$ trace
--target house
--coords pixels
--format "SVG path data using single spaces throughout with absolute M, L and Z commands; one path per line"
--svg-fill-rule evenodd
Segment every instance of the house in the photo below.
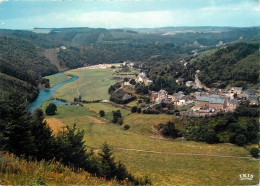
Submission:
M 146 73 L 143 72 L 139 73 L 136 79 L 136 82 L 140 83 L 138 82 L 143 82 L 147 79 L 148 79 L 145 74 Z
M 190 87 L 194 85 L 194 82 L 192 81 L 188 81 L 184 84 L 188 87 Z
M 242 87 L 232 87 L 231 90 L 232 95 L 233 94 L 237 94 L 238 95 L 242 93 Z
M 180 106 L 182 106 L 186 104 L 186 100 L 184 96 L 183 98 L 182 98 L 177 101 L 177 105 Z
M 158 92 L 153 91 L 151 94 L 150 98 L 150 102 L 155 103 L 157 98 L 158 98 Z
M 167 101 L 168 97 L 168 92 L 162 89 L 158 92 L 153 91 L 151 94 L 150 100 L 152 103 L 156 103 L 156 104 L 160 103 L 165 100 Z
M 215 88 L 212 92 L 212 94 L 219 94 L 220 90 L 217 88 Z
M 147 87 L 148 86 L 152 84 L 154 82 L 152 80 L 146 79 L 145 78 L 144 83 Z
M 180 78 L 176 79 L 176 83 L 179 85 L 183 85 L 184 83 L 184 78 L 178 77 Z
M 229 100 L 229 101 L 227 105 L 227 110 L 232 112 L 236 109 L 238 105 L 238 101 L 236 99 L 233 99 Z
M 251 105 L 258 105 L 259 102 L 258 97 L 259 96 L 248 96 L 248 99 Z
M 204 96 L 206 97 L 198 96 L 196 97 L 195 102 L 195 107 L 198 108 L 203 108 L 207 106 L 212 107 L 214 107 L 217 111 L 224 110 L 226 106 L 226 98 L 225 96 L 217 95 L 212 95 L 208 96 Z
M 123 99 L 123 100 L 127 100 L 131 98 L 132 96 L 129 94 L 124 94 Z

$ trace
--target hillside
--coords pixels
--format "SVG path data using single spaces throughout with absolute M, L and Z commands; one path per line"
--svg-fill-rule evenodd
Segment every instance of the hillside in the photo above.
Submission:
M 199 75 L 200 78 L 203 83 L 210 87 L 213 86 L 213 83 L 217 83 L 223 88 L 228 85 L 239 86 L 249 86 L 256 85 L 259 81 L 259 53 L 259 43 L 245 43 L 241 42 L 243 43 L 238 43 L 220 47 L 216 49 L 206 51 L 201 53 L 195 58 L 190 61 L 190 65 L 188 71 L 192 71 L 194 74 L 197 69 L 201 71 Z
M 113 181 L 108 181 L 104 179 L 95 177 L 84 171 L 76 171 L 69 167 L 65 166 L 60 163 L 56 162 L 36 161 L 31 160 L 27 162 L 24 158 L 19 158 L 11 154 L 4 153 L 0 153 L 0 184 L 3 185 L 120 185 Z
M 48 75 L 58 72 L 57 67 L 51 64 L 49 60 L 41 54 L 41 49 L 30 42 L 23 39 L 16 38 L 10 37 L 0 37 L 0 79 L 1 83 L 0 88 L 1 93 L 10 91 L 15 89 L 22 92 L 26 95 L 28 100 L 31 101 L 37 96 L 38 92 L 37 87 L 38 83 L 42 81 L 42 77 Z

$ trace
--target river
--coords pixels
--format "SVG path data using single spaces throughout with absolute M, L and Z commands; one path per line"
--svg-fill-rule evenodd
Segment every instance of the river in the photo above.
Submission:
M 66 81 L 60 83 L 56 85 L 49 89 L 40 89 L 40 91 L 38 97 L 31 103 L 29 107 L 29 111 L 32 112 L 36 110 L 38 108 L 46 101 L 50 99 L 53 94 L 57 91 L 57 89 L 66 84 L 74 81 L 78 79 L 78 77 L 73 75 L 67 75 L 60 73 L 58 73 L 54 75 L 58 75 L 67 76 L 73 77 L 72 78 Z

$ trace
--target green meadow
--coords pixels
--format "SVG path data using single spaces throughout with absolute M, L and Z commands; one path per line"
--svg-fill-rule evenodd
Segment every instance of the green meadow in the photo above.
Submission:
M 50 76 L 46 76 L 43 78 L 49 79 L 50 83 L 51 88 L 52 87 L 55 86 L 55 85 L 68 80 L 72 78 L 70 76 L 56 75 L 52 75 Z
M 114 148 L 114 156 L 125 164 L 130 172 L 137 176 L 149 176 L 153 184 L 158 185 L 249 185 L 257 184 L 259 179 L 258 172 L 258 161 L 250 158 L 248 151 L 244 148 L 229 144 L 210 144 L 179 139 L 174 140 L 162 138 L 154 128 L 153 126 L 175 120 L 173 116 L 162 114 L 156 115 L 132 114 L 129 109 L 118 108 L 108 103 L 89 103 L 82 106 L 73 105 L 73 106 L 63 105 L 65 106 L 58 105 L 57 115 L 51 116 L 46 116 L 46 118 L 56 118 L 66 125 L 73 125 L 75 122 L 79 128 L 85 130 L 85 139 L 88 150 L 92 149 L 98 151 L 105 141 Z M 91 71 L 73 70 L 66 73 L 80 76 L 79 79 L 60 88 L 54 96 L 62 99 L 71 100 L 78 94 L 73 91 L 77 86 L 82 94 L 82 99 L 87 99 L 88 95 L 93 99 L 108 99 L 107 88 L 114 83 L 112 72 L 109 70 L 95 70 Z M 123 125 L 113 124 L 110 122 L 112 118 L 112 111 L 120 109 L 124 121 Z M 239 174 L 254 174 L 254 181 L 243 181 L 239 179 Z M 103 118 L 99 116 L 99 110 L 104 110 L 107 115 Z M 89 87 L 104 92 L 90 92 Z M 131 127 L 129 130 L 124 130 L 123 126 L 127 124 Z M 48 101 L 42 105 L 44 111 L 48 103 Z
M 80 93 L 82 100 L 84 100 L 91 101 L 100 99 L 104 100 L 109 99 L 108 89 L 111 85 L 115 83 L 116 81 L 114 80 L 112 75 L 113 71 L 107 70 L 103 70 L 99 69 L 95 70 L 90 70 L 77 69 L 66 72 L 65 74 L 71 74 L 79 77 L 80 78 L 70 83 L 63 86 L 57 90 L 53 96 L 53 98 L 59 98 L 64 99 L 68 101 L 73 101 L 75 97 L 77 99 Z

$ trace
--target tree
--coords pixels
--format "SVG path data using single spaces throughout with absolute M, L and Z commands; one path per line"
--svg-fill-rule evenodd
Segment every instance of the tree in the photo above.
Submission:
M 14 91 L 0 98 L 0 126 L 1 128 L 0 135 L 2 139 L 0 140 L 1 144 L 0 149 L 3 150 L 8 151 L 17 155 L 24 155 L 27 157 L 33 153 L 35 148 L 34 137 L 32 134 L 31 129 L 30 117 L 27 109 L 28 105 L 23 95 L 17 91 Z
M 99 155 L 101 158 L 102 165 L 102 169 L 101 170 L 103 175 L 105 175 L 107 179 L 111 179 L 115 177 L 116 175 L 116 171 L 117 167 L 115 161 L 114 162 L 114 157 L 112 155 L 112 148 L 106 143 L 104 143 L 102 149 L 101 153 L 99 153 Z
M 135 106 L 131 108 L 131 112 L 134 113 L 137 111 L 137 106 Z
M 46 111 L 46 115 L 55 115 L 57 110 L 57 106 L 53 103 L 50 103 L 46 108 L 45 113 Z
M 259 155 L 259 149 L 254 147 L 252 149 L 251 147 L 249 151 L 250 153 L 253 157 L 258 157 Z
M 167 136 L 172 138 L 176 138 L 181 136 L 179 130 L 175 128 L 175 124 L 174 123 L 169 121 L 163 128 L 161 132 L 164 136 Z
M 104 117 L 105 115 L 105 111 L 104 110 L 100 110 L 99 113 L 101 117 Z
M 137 84 L 135 83 L 137 82 L 133 79 L 131 79 L 129 83 L 133 85 Z
M 125 125 L 124 128 L 124 130 L 126 130 L 130 129 L 130 126 L 129 125 Z
M 57 159 L 62 161 L 63 163 L 67 165 L 71 165 L 77 168 L 84 168 L 88 169 L 86 165 L 87 165 L 88 161 L 87 160 L 89 156 L 86 151 L 86 147 L 84 139 L 83 141 L 84 135 L 84 130 L 81 130 L 77 129 L 76 125 L 74 123 L 73 127 L 66 127 L 67 130 L 59 134 L 57 138 L 57 147 L 56 152 L 57 156 L 56 157 Z
M 116 110 L 118 111 L 112 111 L 113 115 L 113 120 L 112 121 L 113 123 L 117 123 L 119 118 L 123 118 L 122 117 L 120 110 Z
M 53 159 L 54 156 L 55 158 L 55 139 L 49 126 L 48 126 L 46 121 L 44 121 L 44 115 L 42 110 L 40 109 L 36 109 L 33 114 L 33 116 L 31 120 L 31 132 L 34 137 L 35 148 L 34 149 L 34 153 L 31 154 L 32 156 L 37 157 L 38 160 L 43 160 L 41 159 L 49 160 Z
M 50 88 L 50 84 L 49 81 L 46 81 L 44 87 L 46 88 Z
M 140 111 L 142 111 L 140 107 L 138 109 L 137 107 L 137 112 L 140 113 L 142 112 Z
M 243 146 L 245 144 L 246 140 L 246 138 L 244 134 L 238 134 L 236 137 L 236 144 L 239 146 Z

